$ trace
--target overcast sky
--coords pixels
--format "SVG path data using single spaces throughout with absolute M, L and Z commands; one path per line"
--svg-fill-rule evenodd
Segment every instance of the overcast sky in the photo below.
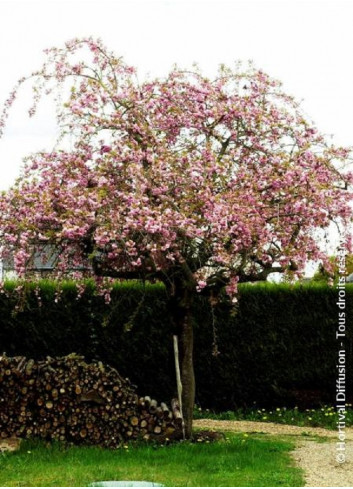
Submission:
M 352 121 L 353 113 L 353 70 L 352 63 L 353 31 L 353 1 L 271 1 L 267 0 L 227 1 L 176 1 L 103 1 L 34 1 L 0 0 L 0 105 L 4 101 L 17 79 L 39 67 L 43 58 L 42 49 L 61 44 L 70 38 L 85 36 L 100 37 L 108 47 L 124 57 L 127 62 L 137 67 L 141 78 L 147 74 L 160 75 L 166 74 L 175 62 L 184 67 L 190 67 L 196 61 L 207 74 L 212 75 L 220 63 L 232 65 L 235 60 L 253 60 L 256 66 L 283 81 L 285 90 L 303 101 L 303 109 L 323 133 L 334 134 L 334 141 L 340 144 L 353 145 Z M 15 106 L 3 138 L 0 142 L 1 188 L 5 189 L 12 183 L 19 170 L 22 158 L 30 152 L 51 148 L 54 142 L 55 128 L 51 106 L 44 104 L 35 120 L 28 120 L 27 113 L 30 104 L 27 93 L 23 92 Z

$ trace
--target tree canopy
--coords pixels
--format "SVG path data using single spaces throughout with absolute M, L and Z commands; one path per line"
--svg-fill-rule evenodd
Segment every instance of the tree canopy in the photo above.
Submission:
M 271 272 L 300 273 L 308 260 L 326 260 L 315 235 L 317 230 L 327 228 L 331 221 L 344 226 L 351 220 L 351 174 L 339 170 L 351 157 L 350 149 L 334 147 L 307 121 L 295 100 L 283 92 L 280 83 L 254 67 L 220 68 L 217 78 L 210 80 L 197 70 L 193 72 L 174 69 L 166 78 L 139 82 L 135 70 L 106 49 L 99 40 L 84 39 L 69 41 L 63 49 L 54 48 L 47 51 L 47 61 L 40 70 L 21 80 L 5 105 L 2 127 L 21 83 L 33 82 L 34 104 L 29 113 L 33 115 L 41 96 L 52 92 L 59 93 L 58 118 L 63 143 L 61 149 L 34 154 L 29 158 L 17 183 L 1 197 L 0 208 L 2 254 L 14 254 L 17 273 L 23 274 L 29 271 L 34 247 L 52 243 L 59 249 L 56 273 L 73 273 L 77 276 L 90 270 L 96 276 L 158 278 L 172 286 L 174 276 L 181 274 L 196 290 L 226 286 L 230 297 L 235 294 L 237 281 L 264 280 Z M 64 142 L 68 134 L 73 142 L 68 150 Z

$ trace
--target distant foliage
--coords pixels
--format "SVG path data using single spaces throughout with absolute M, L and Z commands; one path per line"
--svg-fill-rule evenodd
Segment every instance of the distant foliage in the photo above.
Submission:
M 336 282 L 342 274 L 339 271 L 337 261 L 337 257 L 331 256 L 329 259 L 330 264 L 330 268 L 328 271 L 323 264 L 320 264 L 318 268 L 313 277 L 313 281 L 318 282 L 332 282 L 330 281 Z M 353 255 L 347 255 L 345 262 L 346 263 L 345 272 L 345 277 L 353 273 Z

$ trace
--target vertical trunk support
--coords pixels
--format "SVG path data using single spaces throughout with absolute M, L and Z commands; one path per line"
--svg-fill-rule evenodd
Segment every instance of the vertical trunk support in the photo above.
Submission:
M 182 396 L 183 413 L 185 425 L 185 435 L 187 439 L 190 439 L 192 435 L 192 426 L 195 395 L 195 382 L 193 362 L 193 330 L 191 320 L 191 312 L 189 306 L 185 310 L 185 315 L 181 325 L 179 337 L 179 346 L 181 370 Z
M 177 387 L 178 400 L 179 404 L 180 412 L 182 419 L 182 428 L 183 440 L 185 440 L 185 425 L 183 413 L 182 394 L 182 385 L 180 371 L 179 358 L 178 337 L 177 335 L 173 335 L 174 357 L 176 373 Z

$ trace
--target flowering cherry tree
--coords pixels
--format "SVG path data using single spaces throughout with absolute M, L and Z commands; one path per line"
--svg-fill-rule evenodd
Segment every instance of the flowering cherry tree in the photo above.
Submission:
M 265 280 L 271 273 L 300 274 L 308 260 L 319 260 L 329 265 L 317 239 L 317 232 L 327 229 L 331 222 L 344 227 L 351 221 L 352 175 L 342 169 L 351 157 L 350 149 L 331 146 L 305 118 L 295 100 L 282 91 L 280 83 L 252 67 L 220 68 L 217 79 L 211 80 L 197 72 L 174 70 L 164 79 L 139 82 L 135 70 L 107 50 L 100 41 L 89 39 L 69 41 L 64 48 L 47 50 L 47 61 L 39 71 L 20 81 L 6 103 L 0 124 L 2 128 L 21 83 L 33 83 L 34 103 L 29 115 L 34 114 L 41 95 L 57 93 L 59 126 L 61 130 L 59 149 L 30 156 L 17 183 L 0 198 L 0 241 L 3 256 L 12 254 L 19 276 L 29 272 L 35 247 L 51 245 L 56 249 L 56 274 L 93 275 L 109 301 L 109 291 L 103 277 L 163 281 L 169 295 L 175 330 L 179 339 L 181 375 L 186 433 L 190 437 L 195 389 L 193 369 L 191 307 L 196 293 L 208 294 L 213 303 L 222 289 L 235 302 L 238 282 Z

